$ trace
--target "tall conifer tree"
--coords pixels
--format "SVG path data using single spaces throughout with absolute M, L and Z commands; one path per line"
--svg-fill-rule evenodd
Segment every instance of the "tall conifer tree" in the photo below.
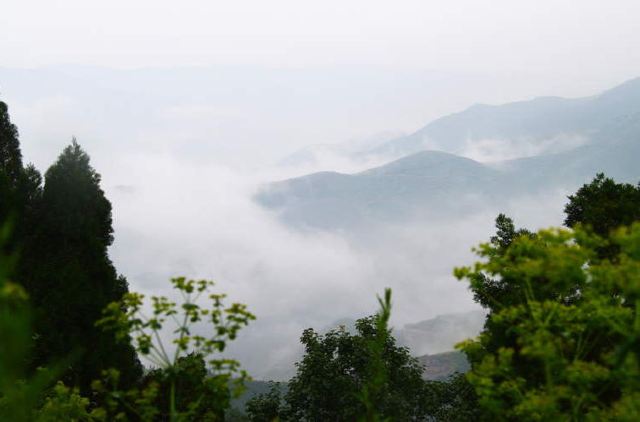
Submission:
M 0 101 L 0 223 L 5 223 L 10 215 L 16 212 L 17 200 L 17 188 L 23 172 L 22 161 L 22 157 L 19 144 L 17 128 L 11 123 L 8 112 L 8 108 L 5 103 Z
M 120 369 L 123 381 L 128 384 L 136 380 L 141 374 L 141 366 L 130 344 L 116 343 L 113 334 L 102 332 L 94 326 L 106 304 L 120 299 L 128 289 L 126 279 L 117 273 L 106 251 L 113 240 L 111 206 L 100 186 L 100 175 L 91 167 L 89 157 L 74 139 L 46 173 L 44 187 L 38 208 L 37 228 L 32 241 L 27 249 L 29 268 L 25 269 L 25 281 L 38 311 L 37 324 L 37 365 L 76 355 L 66 373 L 66 381 L 77 385 L 86 390 L 93 379 L 99 378 L 103 369 L 115 367 Z
M 30 234 L 34 213 L 40 193 L 41 183 L 41 176 L 32 164 L 24 168 L 17 129 L 10 119 L 7 105 L 0 101 L 0 227 L 10 223 L 12 235 L 8 244 L 3 245 L 5 252 L 15 252 L 15 246 L 23 246 L 24 241 Z
M 22 155 L 20 149 L 17 127 L 11 123 L 8 111 L 8 107 L 4 102 L 0 101 L 0 169 L 5 179 L 15 187 L 19 179 L 23 169 L 22 164 Z

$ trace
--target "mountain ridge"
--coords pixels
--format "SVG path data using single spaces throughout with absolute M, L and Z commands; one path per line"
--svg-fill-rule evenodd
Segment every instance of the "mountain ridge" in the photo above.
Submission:
M 528 194 L 547 191 L 553 189 L 574 190 L 601 171 L 620 181 L 636 183 L 640 177 L 640 169 L 635 158 L 640 156 L 640 77 L 596 96 L 558 102 L 564 107 L 569 104 L 569 112 L 556 116 L 556 127 L 579 127 L 585 141 L 557 151 L 551 145 L 532 156 L 504 159 L 489 164 L 444 150 L 420 150 L 380 166 L 356 173 L 320 172 L 272 183 L 261 188 L 254 197 L 259 204 L 276 211 L 280 219 L 295 226 L 308 226 L 326 229 L 350 229 L 388 221 L 404 221 L 414 219 L 457 217 Z M 510 125 L 521 133 L 526 133 L 531 124 L 540 120 L 540 110 L 534 105 L 534 116 L 528 120 L 520 117 L 509 123 L 489 121 L 483 123 L 486 127 Z M 613 109 L 607 115 L 592 116 L 603 108 L 602 103 Z M 489 107 L 510 109 L 514 103 Z M 530 101 L 518 103 L 518 107 L 531 107 Z M 531 140 L 543 132 L 539 131 L 531 136 Z
M 495 105 L 479 103 L 472 105 L 464 110 L 435 119 L 416 131 L 406 136 L 393 139 L 362 153 L 372 155 L 390 153 L 405 155 L 424 149 L 435 149 L 460 154 L 466 142 L 485 139 L 513 139 L 528 134 L 520 132 L 524 125 L 530 134 L 531 129 L 543 130 L 532 139 L 541 139 L 569 134 L 579 128 L 588 132 L 600 130 L 598 116 L 607 108 L 616 107 L 616 115 L 625 114 L 618 108 L 629 106 L 629 101 L 637 107 L 640 96 L 640 77 L 628 80 L 617 86 L 591 96 L 575 98 L 565 98 L 557 96 L 542 96 L 531 99 Z

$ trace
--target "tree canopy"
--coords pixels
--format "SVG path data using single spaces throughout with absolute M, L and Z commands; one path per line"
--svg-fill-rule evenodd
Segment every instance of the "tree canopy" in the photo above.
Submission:
M 16 126 L 11 123 L 7 105 L 0 101 L 0 222 L 3 226 L 10 225 L 11 235 L 4 241 L 3 246 L 5 252 L 10 253 L 14 252 L 20 248 L 25 240 L 29 236 L 34 217 L 34 208 L 40 194 L 41 176 L 32 164 L 23 168 L 22 155 Z
M 115 366 L 120 368 L 124 382 L 134 382 L 141 374 L 141 367 L 131 346 L 124 343 L 117 344 L 113 335 L 96 330 L 94 326 L 108 304 L 121 298 L 128 290 L 126 279 L 118 275 L 106 251 L 113 240 L 111 206 L 100 186 L 100 175 L 91 167 L 89 157 L 74 139 L 47 171 L 41 197 L 37 205 L 32 237 L 24 251 L 22 281 L 30 295 L 36 310 L 36 365 L 42 365 L 52 360 L 73 359 L 68 368 L 66 379 L 86 391 L 92 380 L 100 377 L 102 370 Z
M 583 185 L 576 193 L 568 197 L 569 201 L 565 207 L 565 225 L 572 228 L 578 224 L 582 224 L 602 237 L 607 237 L 611 231 L 621 226 L 627 226 L 640 219 L 640 185 L 634 185 L 626 183 L 617 183 L 600 172 L 589 184 Z
M 487 290 L 486 281 L 499 280 L 502 290 L 513 294 L 498 296 L 497 306 L 489 304 L 490 311 L 484 330 L 478 339 L 465 342 L 461 346 L 471 361 L 472 369 L 467 377 L 477 393 L 481 414 L 485 420 L 636 420 L 640 419 L 639 395 L 640 330 L 638 310 L 640 278 L 640 224 L 636 223 L 628 227 L 622 227 L 603 238 L 590 229 L 577 227 L 574 231 L 555 229 L 538 231 L 535 235 L 517 235 L 508 244 L 492 241 L 475 249 L 482 260 L 473 266 L 456 269 L 456 276 L 468 281 L 474 294 L 484 295 Z M 616 256 L 601 257 L 602 245 L 615 245 Z M 598 176 L 596 186 L 604 181 Z
M 312 329 L 305 330 L 301 338 L 306 353 L 297 366 L 297 374 L 290 380 L 288 391 L 285 396 L 286 406 L 286 415 L 289 420 L 332 421 L 350 421 L 365 413 L 365 407 L 356 395 L 374 377 L 370 365 L 372 358 L 369 344 L 376 337 L 376 328 L 373 317 L 357 320 L 356 333 L 351 334 L 343 328 L 335 329 L 323 335 L 317 333 Z M 375 400 L 375 406 L 380 415 L 397 420 L 420 420 L 427 412 L 426 384 L 422 379 L 423 368 L 410 354 L 407 348 L 398 346 L 392 336 L 388 336 L 383 347 L 382 360 L 388 378 Z
M 6 103 L 0 101 L 0 173 L 2 176 L 3 182 L 12 187 L 16 188 L 23 171 L 22 156 L 18 136 L 18 131 L 15 125 L 11 122 Z

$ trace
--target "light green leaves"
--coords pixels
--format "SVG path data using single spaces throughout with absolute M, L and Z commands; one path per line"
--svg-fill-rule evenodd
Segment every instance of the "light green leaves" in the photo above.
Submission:
M 164 296 L 152 296 L 149 301 L 140 293 L 126 293 L 121 301 L 109 305 L 104 312 L 104 317 L 97 324 L 105 329 L 114 331 L 120 341 L 133 341 L 137 351 L 158 368 L 155 372 L 165 387 L 162 392 L 168 395 L 168 415 L 172 421 L 189 420 L 211 409 L 224 409 L 228 404 L 228 397 L 240 394 L 247 373 L 240 369 L 240 362 L 220 356 L 229 341 L 234 340 L 241 329 L 256 318 L 244 305 L 239 303 L 225 304 L 226 295 L 210 292 L 215 283 L 205 280 L 190 280 L 181 276 L 170 280 L 181 302 L 177 303 Z M 151 405 L 159 393 L 157 384 L 153 382 L 140 391 L 120 392 L 112 375 L 106 374 L 105 381 L 96 384 L 105 396 L 116 403 L 110 409 L 118 409 L 117 403 L 124 405 L 132 412 L 142 416 L 158 410 Z M 185 397 L 186 392 L 178 390 L 189 379 L 197 393 L 192 393 L 193 397 Z M 193 371 L 195 367 L 187 363 L 202 361 L 202 380 Z M 204 371 L 205 361 L 208 366 L 208 375 Z M 173 350 L 168 347 L 169 340 Z
M 535 236 L 517 237 L 506 248 L 493 244 L 482 244 L 476 251 L 483 260 L 473 266 L 456 270 L 456 276 L 468 280 L 473 291 L 489 291 L 502 301 L 492 308 L 484 331 L 477 340 L 466 342 L 458 346 L 467 353 L 472 363 L 472 369 L 468 376 L 478 395 L 485 414 L 499 419 L 514 420 L 538 420 L 631 419 L 640 417 L 637 406 L 628 406 L 630 396 L 640 389 L 640 317 L 638 306 L 640 298 L 640 223 L 615 232 L 607 242 L 618 254 L 603 259 L 599 254 L 603 239 L 578 227 L 575 231 L 554 229 L 539 231 Z M 487 289 L 488 281 L 499 288 Z
M 206 280 L 189 280 L 183 277 L 171 279 L 173 286 L 183 300 L 179 305 L 166 297 L 153 295 L 150 299 L 150 315 L 144 313 L 145 299 L 144 295 L 137 293 L 127 293 L 120 302 L 110 304 L 105 311 L 105 316 L 97 324 L 114 331 L 119 339 L 133 338 L 138 351 L 159 367 L 169 367 L 175 364 L 178 358 L 188 353 L 194 353 L 207 357 L 225 350 L 227 342 L 235 339 L 239 330 L 256 318 L 243 304 L 235 303 L 227 306 L 224 301 L 227 295 L 210 293 L 214 283 Z M 172 356 L 168 354 L 161 336 L 169 327 L 174 336 L 172 340 L 175 350 Z M 215 367 L 232 368 L 231 361 L 213 359 L 208 362 Z M 194 333 L 194 324 L 208 323 L 209 329 L 207 334 Z M 208 305 L 203 305 L 206 300 Z

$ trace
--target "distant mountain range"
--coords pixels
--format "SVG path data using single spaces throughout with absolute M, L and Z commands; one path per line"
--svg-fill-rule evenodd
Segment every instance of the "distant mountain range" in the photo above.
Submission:
M 333 163 L 336 161 L 351 160 L 356 164 L 360 162 L 367 163 L 373 157 L 368 153 L 377 147 L 387 143 L 391 139 L 402 138 L 403 134 L 398 132 L 386 131 L 367 137 L 360 139 L 356 139 L 341 143 L 319 144 L 307 146 L 283 158 L 278 164 L 282 166 L 290 167 L 313 166 L 321 166 L 325 163 Z
M 361 150 L 360 154 L 391 154 L 403 156 L 424 150 L 438 150 L 460 155 L 485 147 L 504 148 L 522 152 L 527 155 L 535 155 L 545 152 L 557 152 L 590 140 L 610 140 L 611 135 L 638 118 L 640 111 L 640 77 L 593 97 L 570 99 L 555 97 L 542 97 L 531 100 L 494 106 L 477 104 L 461 112 L 438 119 L 412 134 L 394 139 L 366 150 Z
M 403 157 L 382 166 L 354 174 L 321 172 L 274 183 L 263 187 L 255 197 L 260 204 L 277 212 L 282 220 L 292 225 L 336 229 L 361 227 L 380 222 L 431 218 L 456 217 L 524 195 L 560 188 L 572 191 L 600 171 L 620 181 L 637 182 L 640 178 L 640 77 L 593 97 L 574 99 L 548 97 L 498 106 L 476 105 L 462 112 L 436 120 L 413 134 L 383 143 L 359 154 L 399 156 Z M 502 155 L 516 158 L 493 160 Z M 467 156 L 479 155 L 477 161 Z

